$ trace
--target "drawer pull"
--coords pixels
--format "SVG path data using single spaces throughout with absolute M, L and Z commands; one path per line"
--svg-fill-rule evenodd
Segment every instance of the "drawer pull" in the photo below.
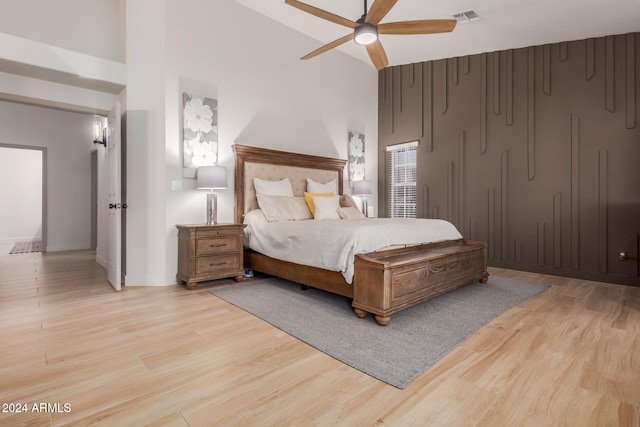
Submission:
M 219 263 L 210 263 L 209 265 L 213 267 L 214 266 L 219 266 L 224 265 L 227 263 L 225 262 L 221 262 Z
M 223 247 L 227 245 L 226 243 L 223 243 L 219 244 L 212 244 L 208 247 L 214 248 L 212 247 Z

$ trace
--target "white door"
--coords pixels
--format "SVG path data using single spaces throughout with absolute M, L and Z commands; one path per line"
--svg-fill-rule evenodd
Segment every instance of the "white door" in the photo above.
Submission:
M 122 210 L 121 201 L 121 152 L 121 139 L 120 104 L 118 101 L 108 114 L 107 141 L 106 156 L 108 191 L 107 197 L 108 207 L 107 214 L 108 224 L 108 263 L 107 268 L 108 276 L 108 280 L 117 291 L 121 290 L 121 214 Z

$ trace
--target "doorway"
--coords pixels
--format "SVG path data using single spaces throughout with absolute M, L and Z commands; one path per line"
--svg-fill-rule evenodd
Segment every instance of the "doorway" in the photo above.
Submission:
M 4 247 L 25 242 L 33 242 L 38 251 L 46 252 L 47 244 L 47 167 L 47 149 L 43 147 L 4 144 L 0 144 L 0 183 L 0 198 L 3 202 L 0 206 L 0 242 Z

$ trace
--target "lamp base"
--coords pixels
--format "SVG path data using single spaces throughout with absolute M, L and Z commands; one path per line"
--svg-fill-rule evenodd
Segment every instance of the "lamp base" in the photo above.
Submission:
M 210 191 L 207 195 L 207 209 L 206 211 L 207 225 L 213 225 L 217 224 L 217 195 Z
M 362 212 L 366 218 L 367 216 L 368 218 L 368 201 L 366 197 L 367 196 L 362 196 Z

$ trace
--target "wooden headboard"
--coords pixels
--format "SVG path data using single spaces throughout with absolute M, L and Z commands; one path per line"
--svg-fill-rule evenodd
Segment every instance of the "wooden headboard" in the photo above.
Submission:
M 235 223 L 243 223 L 244 214 L 257 207 L 257 203 L 252 179 L 256 177 L 263 179 L 274 180 L 289 178 L 292 184 L 294 195 L 301 196 L 306 189 L 306 177 L 310 178 L 320 182 L 326 182 L 336 178 L 339 193 L 343 195 L 343 176 L 346 160 L 274 150 L 236 144 L 232 146 L 235 156 Z

